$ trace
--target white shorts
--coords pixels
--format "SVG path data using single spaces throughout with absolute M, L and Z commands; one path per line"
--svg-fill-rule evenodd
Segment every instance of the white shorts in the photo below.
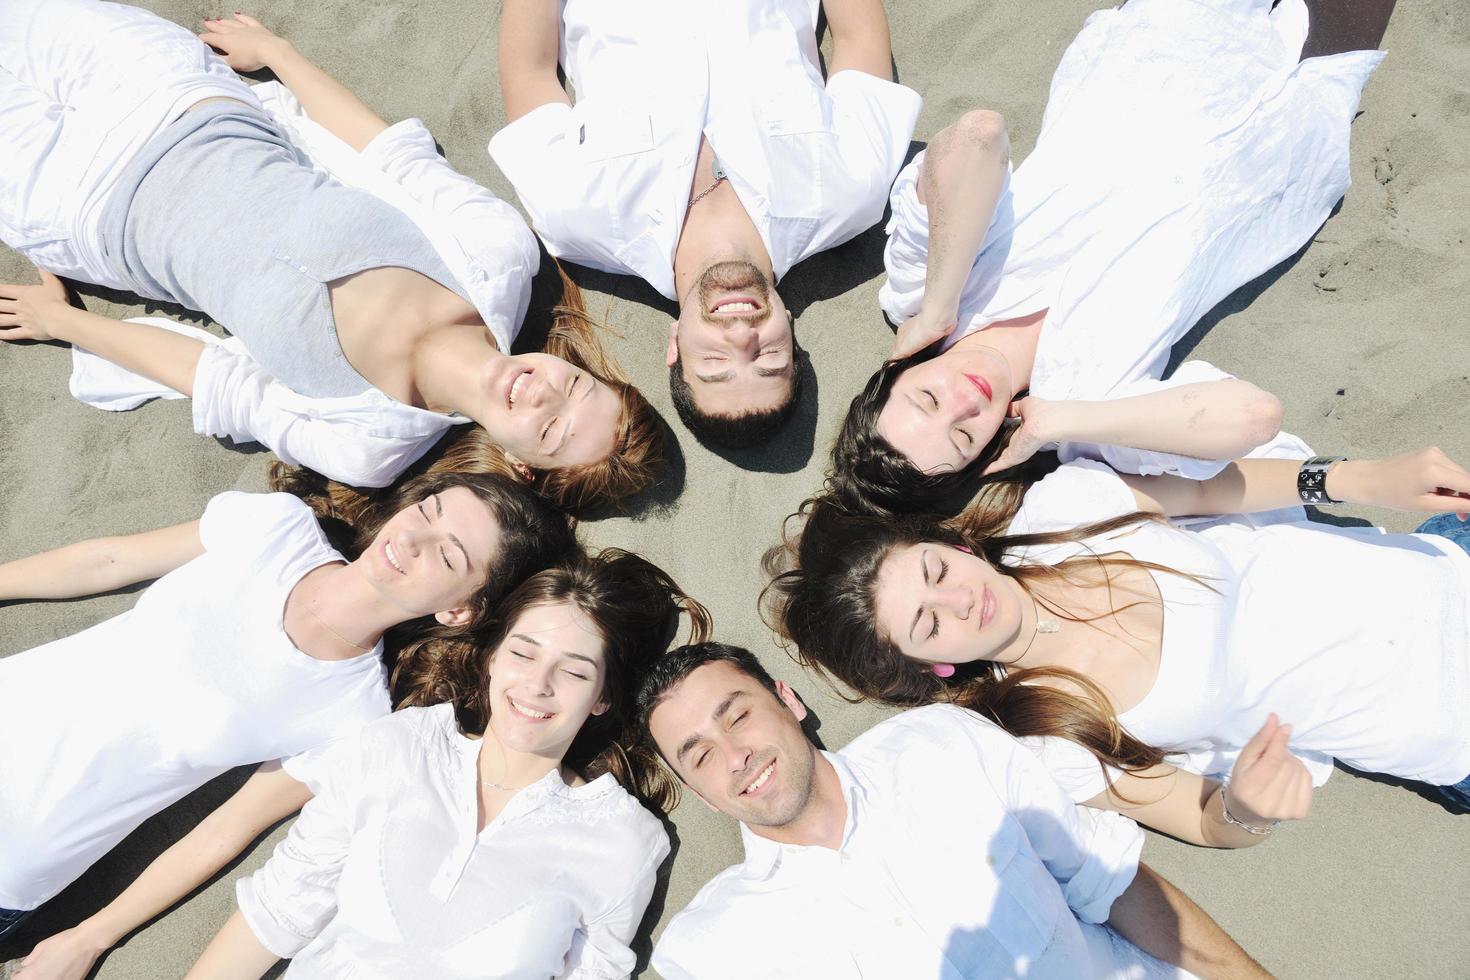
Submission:
M 0 180 L 0 239 L 36 264 L 62 276 L 119 288 L 97 256 L 96 223 L 117 176 L 139 149 L 198 100 L 223 96 L 259 106 L 248 85 L 190 31 L 139 8 L 90 0 L 7 0 L 0 22 Z

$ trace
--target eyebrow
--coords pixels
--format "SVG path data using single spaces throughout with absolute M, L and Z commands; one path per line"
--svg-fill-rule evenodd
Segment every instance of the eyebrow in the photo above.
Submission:
M 706 383 L 721 383 L 728 382 L 734 379 L 735 373 L 733 369 L 727 369 L 727 370 L 708 376 L 695 373 L 695 377 Z
M 716 707 L 711 716 L 712 720 L 718 722 L 727 713 L 733 702 L 746 694 L 742 691 L 735 691 L 730 694 Z M 685 755 L 704 738 L 702 732 L 696 732 L 685 739 L 676 753 L 675 758 L 682 764 Z
M 775 377 L 785 375 L 790 368 L 790 364 L 779 367 L 762 367 L 758 366 L 753 370 L 757 377 Z
M 909 631 L 909 640 L 914 641 L 914 631 L 923 613 L 922 603 L 915 613 Z M 925 584 L 929 585 L 929 575 L 924 556 L 920 555 L 920 563 Z

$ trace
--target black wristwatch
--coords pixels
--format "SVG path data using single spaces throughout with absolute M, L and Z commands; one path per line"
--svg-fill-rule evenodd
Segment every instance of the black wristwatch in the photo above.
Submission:
M 1302 463 L 1297 479 L 1297 488 L 1301 501 L 1305 504 L 1337 504 L 1343 501 L 1330 497 L 1326 489 L 1326 480 L 1329 469 L 1333 464 L 1345 460 L 1346 456 L 1313 456 Z

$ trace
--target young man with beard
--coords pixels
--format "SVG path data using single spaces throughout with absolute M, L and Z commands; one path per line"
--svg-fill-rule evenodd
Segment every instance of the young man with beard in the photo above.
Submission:
M 640 276 L 680 307 L 667 341 L 671 391 L 680 416 L 701 441 L 726 448 L 746 447 L 770 437 L 793 413 L 802 373 L 789 313 L 774 284 L 801 259 L 848 240 L 881 218 L 891 182 L 902 164 L 922 101 L 917 93 L 893 82 L 888 25 L 881 0 L 821 0 L 833 42 L 824 82 L 816 39 L 818 0 L 655 0 L 635 5 L 575 0 L 505 0 L 501 16 L 500 79 L 508 124 L 490 142 L 490 153 L 511 182 L 551 255 L 606 271 Z M 573 105 L 558 78 L 558 64 L 577 93 Z
M 931 977 L 941 980 L 1020 976 L 1034 978 L 1203 976 L 1268 977 L 1193 901 L 1137 860 L 1143 835 L 1122 816 L 1074 806 L 1028 750 L 976 714 L 945 704 L 906 711 L 874 727 L 837 754 L 817 750 L 800 727 L 807 711 L 790 687 L 772 679 L 749 652 L 724 644 L 706 643 L 673 650 L 645 680 L 638 697 L 638 711 L 663 759 L 708 806 L 741 821 L 746 861 L 721 873 L 665 928 L 652 962 L 665 979 Z

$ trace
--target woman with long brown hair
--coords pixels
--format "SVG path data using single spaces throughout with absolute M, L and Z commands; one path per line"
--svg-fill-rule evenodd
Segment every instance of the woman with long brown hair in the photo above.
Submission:
M 536 241 L 512 207 L 450 168 L 418 120 L 389 125 L 341 85 L 248 15 L 206 21 L 200 39 L 144 10 L 83 0 L 24 1 L 0 25 L 7 154 L 0 177 L 0 237 L 42 268 L 40 286 L 0 285 L 0 340 L 63 340 L 193 399 L 195 428 L 205 434 L 260 441 L 283 457 L 350 485 L 386 486 L 459 424 L 473 421 L 485 469 L 531 480 L 563 504 L 617 500 L 651 484 L 662 431 L 651 407 L 604 353 L 576 289 L 567 283 L 546 353 L 511 354 L 539 260 Z M 235 335 L 226 345 L 148 323 L 118 322 L 70 306 L 54 273 L 202 310 Z M 107 366 L 79 353 L 73 388 L 119 407 L 138 403 L 108 389 Z M 269 68 L 283 81 L 251 88 L 232 72 Z
M 102 593 L 155 578 L 131 609 L 91 628 L 0 660 L 0 913 L 0 931 L 49 900 L 149 817 L 236 765 L 261 764 L 258 779 L 324 742 L 344 736 L 390 710 L 385 659 L 396 656 L 400 669 L 422 654 L 408 641 L 427 634 L 445 642 L 482 631 L 502 596 L 529 575 L 563 559 L 576 548 L 568 518 L 518 483 L 491 476 L 446 474 L 419 478 L 355 526 L 356 545 L 339 551 L 307 504 L 286 494 L 223 493 L 213 498 L 200 520 L 141 534 L 92 540 L 0 565 L 0 601 L 63 598 Z
M 676 800 L 677 787 L 630 728 L 632 693 L 648 664 L 666 650 L 681 610 L 696 641 L 709 635 L 709 615 L 657 567 L 636 555 L 611 549 L 530 576 L 497 607 L 486 629 L 475 635 L 428 636 L 403 648 L 392 682 L 397 713 L 307 758 L 255 775 L 207 821 L 159 857 L 127 891 L 79 926 L 46 940 L 26 959 L 20 978 L 83 975 L 101 951 L 207 879 L 270 825 L 307 804 L 290 836 L 262 871 L 238 884 L 241 907 L 195 969 L 207 975 L 259 975 L 279 956 L 297 956 L 319 974 L 340 975 L 365 956 L 381 971 L 394 961 L 439 976 L 484 976 L 489 963 L 501 964 L 507 974 L 625 975 L 633 964 L 626 946 L 639 922 L 668 843 L 657 820 Z M 371 907 L 370 915 L 389 914 L 400 930 L 396 941 L 373 933 L 358 915 Z M 339 888 L 353 887 L 353 902 L 327 924 Z M 520 908 L 486 929 L 506 900 Z M 433 895 L 434 916 L 413 915 Z M 392 855 L 378 876 L 379 855 Z
M 1030 737 L 1053 773 L 1079 802 L 1121 811 L 1182 839 L 1215 846 L 1253 845 L 1279 820 L 1305 816 L 1313 783 L 1326 779 L 1334 758 L 1356 768 L 1428 782 L 1463 804 L 1470 785 L 1470 558 L 1466 535 L 1452 534 L 1441 517 L 1408 536 L 1287 522 L 1258 529 L 1227 523 L 1188 531 L 1164 517 L 1250 512 L 1308 499 L 1454 513 L 1470 505 L 1470 473 L 1433 448 L 1383 461 L 1240 460 L 1209 481 L 1118 475 L 1100 463 L 1082 460 L 1061 466 L 1031 487 L 1009 527 L 996 537 L 928 516 L 884 521 L 850 513 L 830 497 L 807 502 L 803 528 L 768 558 L 774 578 L 766 594 L 775 625 L 803 663 L 842 682 L 859 696 L 907 706 L 946 700 L 980 711 L 1017 736 Z

